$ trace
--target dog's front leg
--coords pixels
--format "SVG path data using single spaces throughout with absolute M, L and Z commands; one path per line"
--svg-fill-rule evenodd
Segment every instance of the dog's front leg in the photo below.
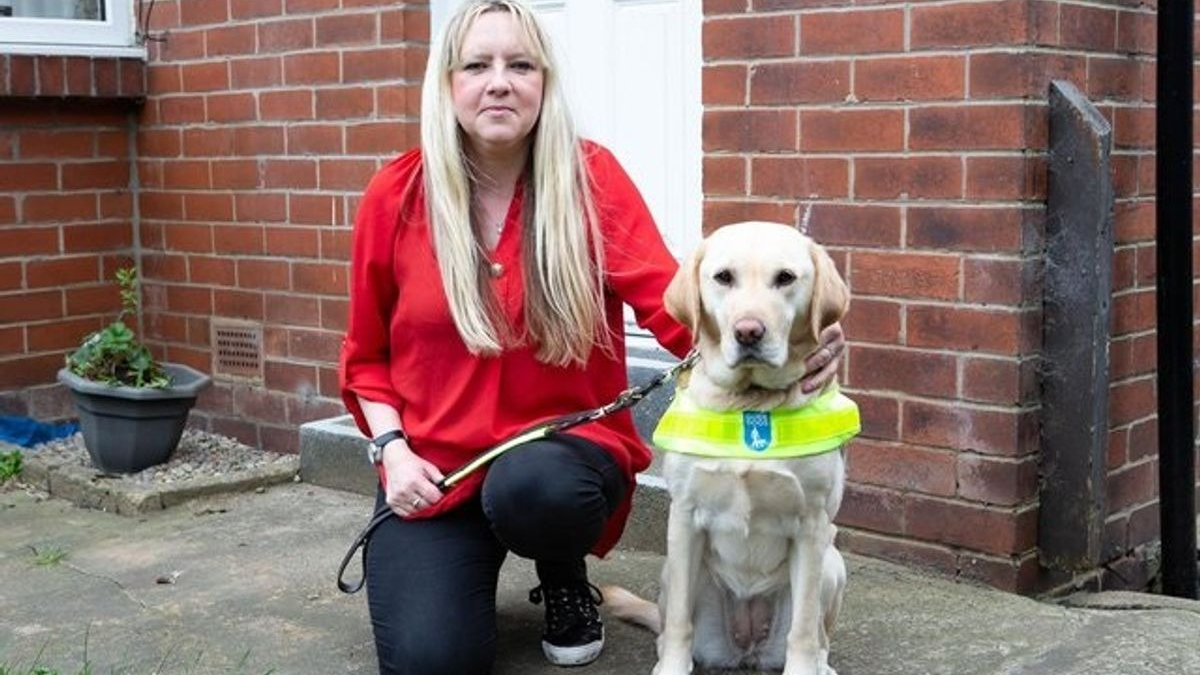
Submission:
M 823 567 L 823 551 L 832 539 L 832 525 L 828 516 L 822 509 L 815 514 L 803 519 L 800 530 L 792 541 L 790 565 L 790 576 L 792 595 L 792 610 L 791 623 L 787 637 L 786 660 L 783 675 L 820 675 L 820 622 L 825 619 L 822 615 L 820 586 Z
M 653 671 L 653 675 L 687 675 L 692 670 L 693 656 L 693 615 L 696 592 L 696 578 L 699 570 L 705 536 L 695 525 L 692 506 L 683 500 L 672 500 L 669 510 L 666 559 L 663 575 L 663 587 L 660 609 L 662 613 L 662 631 L 658 639 L 658 662 Z

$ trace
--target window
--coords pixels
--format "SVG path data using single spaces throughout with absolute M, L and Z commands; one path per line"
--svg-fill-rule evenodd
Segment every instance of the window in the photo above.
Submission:
M 19 53 L 34 54 L 144 56 L 144 50 L 136 43 L 132 6 L 135 0 L 0 0 L 0 53 Z

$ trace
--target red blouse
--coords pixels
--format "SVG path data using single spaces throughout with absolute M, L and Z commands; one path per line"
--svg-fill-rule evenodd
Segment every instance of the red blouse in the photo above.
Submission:
M 667 349 L 682 357 L 691 346 L 690 333 L 663 310 L 662 295 L 677 267 L 636 187 L 609 150 L 588 141 L 586 164 L 594 184 L 594 199 L 604 241 L 606 325 L 613 337 L 613 357 L 595 348 L 585 366 L 556 367 L 537 361 L 535 345 L 513 346 L 494 358 L 471 355 L 456 331 L 443 290 L 425 210 L 420 150 L 411 150 L 385 166 L 371 181 L 359 205 L 353 235 L 350 317 L 341 355 L 340 373 L 343 401 L 365 435 L 371 433 L 355 396 L 388 404 L 398 410 L 413 451 L 448 473 L 486 449 L 543 419 L 605 405 L 627 387 L 622 302 L 632 306 L 639 325 L 652 332 Z M 512 200 L 501 236 L 489 262 L 502 264 L 502 272 L 491 281 L 504 317 L 518 336 L 525 329 L 521 244 L 523 194 L 519 188 Z M 637 433 L 629 410 L 571 430 L 609 450 L 630 481 L 650 464 L 651 453 Z M 461 504 L 479 491 L 484 471 L 475 472 L 450 489 L 441 501 L 416 513 L 416 517 L 433 517 Z M 633 490 L 614 514 L 592 552 L 604 555 L 619 539 L 629 512 Z

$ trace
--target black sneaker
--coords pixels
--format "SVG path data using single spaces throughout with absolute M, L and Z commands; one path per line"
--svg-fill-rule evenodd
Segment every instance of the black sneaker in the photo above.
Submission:
M 604 629 L 597 607 L 604 600 L 598 588 L 584 580 L 562 585 L 542 584 L 530 591 L 529 600 L 538 605 L 545 599 L 545 627 L 542 638 L 542 645 L 545 656 L 552 664 L 560 666 L 576 666 L 589 664 L 598 658 L 604 643 Z

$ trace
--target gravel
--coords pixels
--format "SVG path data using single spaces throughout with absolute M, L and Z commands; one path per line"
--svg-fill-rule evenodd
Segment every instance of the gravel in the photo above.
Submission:
M 167 462 L 132 474 L 105 474 L 114 477 L 144 485 L 177 483 L 197 478 L 215 477 L 260 467 L 280 460 L 288 456 L 255 448 L 228 437 L 192 428 L 186 428 L 175 451 Z M 47 458 L 85 467 L 93 466 L 83 442 L 82 433 L 77 433 L 72 436 L 36 446 L 28 451 Z

